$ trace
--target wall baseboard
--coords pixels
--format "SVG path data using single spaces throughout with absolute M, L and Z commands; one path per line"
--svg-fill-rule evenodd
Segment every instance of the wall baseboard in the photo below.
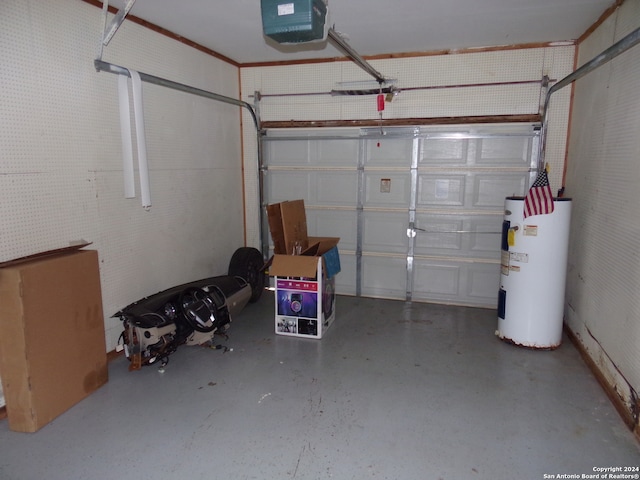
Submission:
M 119 358 L 124 355 L 124 351 L 117 352 L 116 350 L 111 350 L 113 351 L 107 352 L 107 362 L 110 362 L 115 360 Z
M 583 360 L 602 388 L 618 413 L 626 425 L 635 435 L 637 440 L 640 441 L 640 424 L 635 421 L 632 413 L 629 408 L 613 387 L 607 380 L 604 374 L 588 353 L 578 336 L 565 324 L 563 329 L 580 354 Z

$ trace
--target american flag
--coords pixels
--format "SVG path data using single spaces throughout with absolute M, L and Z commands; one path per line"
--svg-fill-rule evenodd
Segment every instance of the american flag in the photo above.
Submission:
M 538 175 L 526 196 L 524 200 L 524 218 L 534 215 L 551 214 L 554 210 L 554 204 L 553 197 L 546 170 L 544 168 Z

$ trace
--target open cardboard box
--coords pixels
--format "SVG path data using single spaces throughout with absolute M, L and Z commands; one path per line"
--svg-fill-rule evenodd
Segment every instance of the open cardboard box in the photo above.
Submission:
M 340 262 L 338 249 L 339 237 L 308 237 L 303 200 L 297 200 L 268 206 L 270 228 L 274 244 L 275 253 L 270 262 L 269 274 L 275 277 L 276 310 L 275 315 L 275 329 L 277 334 L 320 339 L 335 318 L 335 275 L 340 272 Z M 300 254 L 292 255 L 296 246 L 300 246 L 301 250 Z
M 290 255 L 299 254 L 304 251 L 309 247 L 305 208 L 303 200 L 294 200 L 268 205 L 267 208 L 269 227 L 274 245 L 274 253 L 279 254 Z
M 81 250 L 85 243 L 7 262 L 0 264 L 0 376 L 2 381 L 10 430 L 22 432 L 35 432 L 107 382 L 108 374 L 98 257 L 96 250 Z

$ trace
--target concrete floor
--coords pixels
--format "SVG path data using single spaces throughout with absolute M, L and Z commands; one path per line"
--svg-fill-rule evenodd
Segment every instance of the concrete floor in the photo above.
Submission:
M 594 467 L 640 466 L 640 444 L 628 430 L 570 342 L 566 341 L 557 351 L 530 351 L 503 343 L 495 337 L 496 311 L 347 297 L 337 298 L 337 319 L 321 341 L 278 336 L 273 333 L 273 297 L 266 293 L 258 303 L 248 306 L 229 328 L 228 352 L 197 347 L 180 347 L 162 374 L 153 366 L 129 373 L 124 357 L 110 363 L 110 383 L 33 435 L 8 431 L 7 421 L 0 422 L 0 476 L 3 480 L 149 479 L 410 479 L 541 479 L 562 474 L 593 474 Z

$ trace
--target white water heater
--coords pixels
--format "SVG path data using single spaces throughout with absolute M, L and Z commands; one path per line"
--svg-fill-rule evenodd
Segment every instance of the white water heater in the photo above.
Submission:
M 502 232 L 502 250 L 500 284 L 498 308 L 498 326 L 496 335 L 504 341 L 518 345 L 538 349 L 555 349 L 561 344 L 563 323 L 566 271 L 568 251 L 571 207 L 571 198 L 554 198 L 554 210 L 551 214 L 535 215 L 524 218 L 524 197 L 507 197 L 505 201 L 505 213 Z

